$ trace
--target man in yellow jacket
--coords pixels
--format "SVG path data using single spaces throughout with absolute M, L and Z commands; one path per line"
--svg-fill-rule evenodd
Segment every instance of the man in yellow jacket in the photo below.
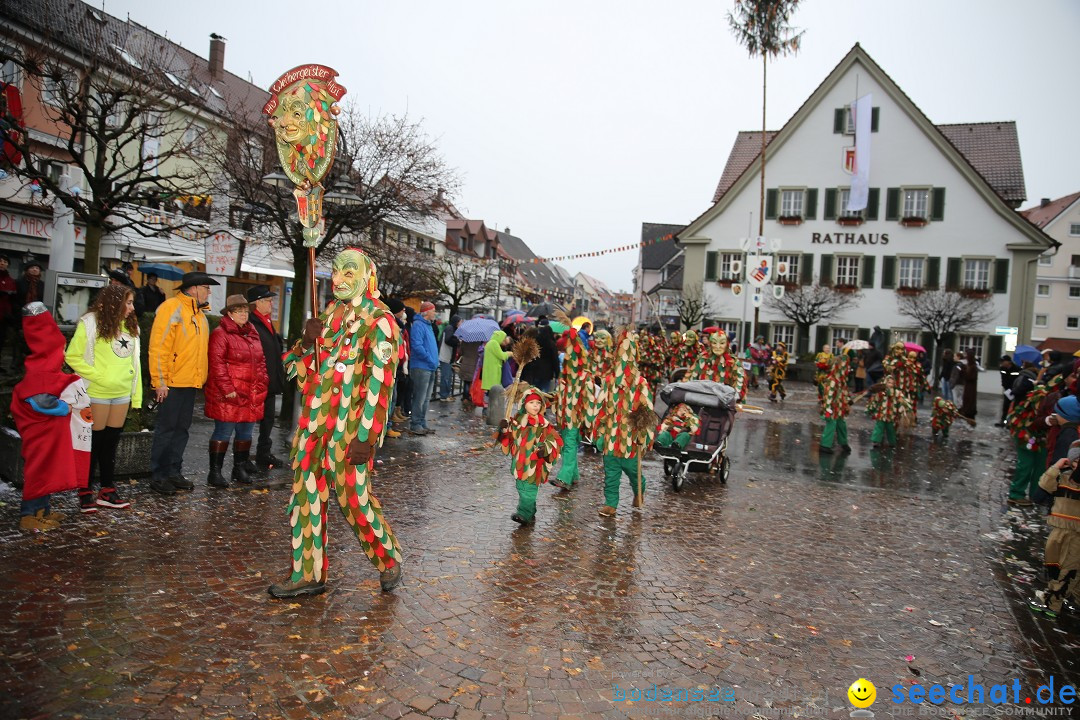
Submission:
M 182 475 L 182 462 L 188 439 L 188 432 L 192 419 L 196 390 L 203 386 L 208 376 L 208 353 L 209 327 L 201 308 L 208 300 L 211 286 L 220 284 L 204 272 L 190 272 L 183 276 L 178 293 L 158 306 L 151 332 L 149 348 L 149 376 L 158 406 L 151 456 L 151 489 L 159 494 L 172 495 L 179 489 L 192 490 L 195 485 Z

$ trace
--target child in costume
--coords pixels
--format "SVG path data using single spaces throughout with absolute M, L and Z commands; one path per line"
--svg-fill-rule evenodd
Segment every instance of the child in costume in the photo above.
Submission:
M 1044 559 L 1048 580 L 1044 603 L 1032 603 L 1032 607 L 1054 618 L 1061 611 L 1064 600 L 1075 585 L 1080 568 L 1080 484 L 1075 477 L 1077 465 L 1080 461 L 1080 443 L 1074 441 L 1069 449 L 1067 457 L 1061 459 L 1044 472 L 1039 481 L 1039 486 L 1055 498 L 1046 522 L 1052 528 L 1046 542 Z
M 578 333 L 570 329 L 563 333 L 559 341 L 559 345 L 564 354 L 556 391 L 554 412 L 555 422 L 563 442 L 562 464 L 556 479 L 550 483 L 560 489 L 569 490 L 579 477 L 577 452 L 582 432 L 586 430 L 590 394 L 587 389 L 591 382 L 588 350 Z
M 769 367 L 769 400 L 775 402 L 778 394 L 781 400 L 786 398 L 786 391 L 783 384 L 786 377 L 787 367 L 789 360 L 789 354 L 786 348 L 786 344 L 782 342 L 777 342 L 772 355 L 771 363 Z
M 851 452 L 848 437 L 846 418 L 850 410 L 851 401 L 848 380 L 850 357 L 846 350 L 840 354 L 831 357 L 829 370 L 822 381 L 822 396 L 821 407 L 825 425 L 819 449 L 820 453 L 830 454 L 834 452 L 833 447 L 837 441 L 845 453 Z
M 668 413 L 657 428 L 656 444 L 662 447 L 670 447 L 674 444 L 681 449 L 685 449 L 693 436 L 697 434 L 700 427 L 700 419 L 687 404 L 681 403 Z
M 953 402 L 940 396 L 935 398 L 933 404 L 931 421 L 932 435 L 935 436 L 940 432 L 943 439 L 948 439 L 950 428 L 956 418 L 961 417 L 957 408 Z
M 532 524 L 536 513 L 536 499 L 539 486 L 547 482 L 550 470 L 558 457 L 563 446 L 563 442 L 559 434 L 543 415 L 547 397 L 536 388 L 530 387 L 524 393 L 524 412 L 512 421 L 501 420 L 497 437 L 504 453 L 511 456 L 519 500 L 517 509 L 510 518 L 521 525 Z
M 64 515 L 50 511 L 50 497 L 53 493 L 87 486 L 89 476 L 92 421 L 90 410 L 90 399 L 83 380 L 79 376 L 63 372 L 65 338 L 44 304 L 34 301 L 23 308 L 22 327 L 25 340 L 30 352 L 25 361 L 26 375 L 13 389 L 11 411 L 22 439 L 21 452 L 24 462 L 24 480 L 19 529 L 30 532 L 48 531 L 59 527 Z
M 823 383 L 825 378 L 829 371 L 832 354 L 830 344 L 825 344 L 820 352 L 815 355 L 815 384 L 817 389 L 819 406 L 821 405 L 823 397 Z M 822 410 L 821 414 L 824 414 Z
M 869 396 L 866 412 L 876 421 L 870 438 L 874 446 L 893 446 L 897 445 L 896 423 L 906 414 L 912 411 L 911 402 L 907 395 L 897 389 L 894 376 L 888 374 L 882 382 L 871 387 L 868 391 Z

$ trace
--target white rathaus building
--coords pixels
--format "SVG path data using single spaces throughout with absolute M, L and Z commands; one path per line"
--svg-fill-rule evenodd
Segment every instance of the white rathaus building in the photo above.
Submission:
M 995 317 L 985 325 L 946 337 L 943 344 L 974 351 L 986 367 L 995 368 L 1004 346 L 995 326 L 1016 326 L 1021 344 L 1031 338 L 1038 257 L 1057 243 L 1016 211 L 1026 194 L 1015 124 L 1007 121 L 935 126 L 857 43 L 780 131 L 768 133 L 764 235 L 769 244 L 779 239 L 776 268 L 784 264 L 788 274 L 775 279 L 790 288 L 815 282 L 863 294 L 857 306 L 811 329 L 810 337 L 797 338 L 794 323 L 762 304 L 758 332 L 773 342 L 782 340 L 804 352 L 830 341 L 869 337 L 875 326 L 887 332 L 890 340 L 919 342 L 937 355 L 942 348 L 930 348 L 933 338 L 897 311 L 897 294 L 943 288 L 992 299 Z M 715 194 L 714 204 L 677 235 L 685 250 L 684 293 L 703 287 L 717 309 L 703 323 L 719 325 L 740 339 L 747 337 L 755 309 L 744 293 L 735 297 L 731 284 L 745 281 L 745 271 L 737 275 L 731 271 L 747 260 L 740 241 L 758 228 L 761 132 L 741 132 L 737 138 Z M 856 96 L 873 98 L 868 208 L 851 214 L 844 211 L 852 179 L 844 164 L 855 143 L 850 106 Z M 997 373 L 984 373 L 980 386 L 992 392 Z

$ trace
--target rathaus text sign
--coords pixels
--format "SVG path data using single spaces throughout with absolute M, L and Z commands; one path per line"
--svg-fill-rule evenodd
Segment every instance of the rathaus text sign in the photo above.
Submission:
M 889 233 L 823 233 L 813 232 L 811 236 L 811 244 L 858 245 L 887 245 L 889 241 Z

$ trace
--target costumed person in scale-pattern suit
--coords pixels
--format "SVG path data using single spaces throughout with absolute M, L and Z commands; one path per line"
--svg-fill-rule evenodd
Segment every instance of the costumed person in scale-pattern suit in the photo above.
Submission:
M 730 354 L 728 337 L 724 331 L 718 331 L 709 335 L 709 351 L 698 358 L 687 377 L 688 380 L 698 379 L 722 383 L 735 389 L 738 393 L 738 399 L 740 403 L 744 400 L 747 388 L 746 378 L 741 362 Z
M 831 357 L 829 370 L 822 381 L 822 415 L 825 421 L 825 426 L 821 439 L 819 452 L 829 454 L 834 453 L 834 444 L 838 443 L 845 454 L 851 452 L 848 437 L 846 418 L 850 411 L 851 400 L 848 377 L 850 366 L 850 356 L 848 350 Z
M 399 353 L 400 332 L 391 314 L 379 298 L 375 265 L 362 251 L 350 248 L 334 257 L 331 280 L 334 299 L 319 318 L 306 321 L 303 336 L 284 359 L 288 374 L 299 381 L 304 401 L 291 453 L 294 481 L 288 509 L 292 531 L 292 566 L 288 581 L 268 588 L 272 596 L 282 598 L 323 593 L 328 567 L 326 552 L 326 527 L 328 503 L 331 490 L 370 561 L 379 570 L 382 591 L 390 591 L 401 581 L 401 550 L 378 501 L 369 488 L 376 447 L 381 443 L 387 423 Z
M 554 412 L 556 425 L 563 442 L 562 463 L 556 479 L 550 482 L 553 486 L 568 491 L 579 478 L 577 453 L 582 433 L 586 431 L 590 396 L 589 387 L 592 383 L 590 372 L 590 360 L 587 348 L 579 334 L 571 329 L 564 332 L 559 341 L 564 354 L 556 391 Z
M 669 376 L 670 378 L 677 368 L 692 369 L 702 353 L 703 349 L 697 332 L 693 330 L 687 330 L 681 337 L 681 341 L 672 347 L 672 352 L 670 360 Z
M 501 419 L 496 437 L 504 453 L 511 456 L 519 499 L 517 508 L 510 518 L 521 525 L 533 524 L 536 512 L 536 499 L 539 486 L 547 482 L 550 471 L 560 453 L 563 443 L 558 433 L 544 416 L 546 395 L 532 386 L 525 390 L 522 410 L 514 420 Z
M 781 400 L 786 399 L 786 391 L 783 384 L 786 377 L 789 354 L 786 348 L 786 344 L 782 342 L 777 342 L 772 355 L 771 363 L 769 367 L 769 400 L 775 402 L 778 394 Z

